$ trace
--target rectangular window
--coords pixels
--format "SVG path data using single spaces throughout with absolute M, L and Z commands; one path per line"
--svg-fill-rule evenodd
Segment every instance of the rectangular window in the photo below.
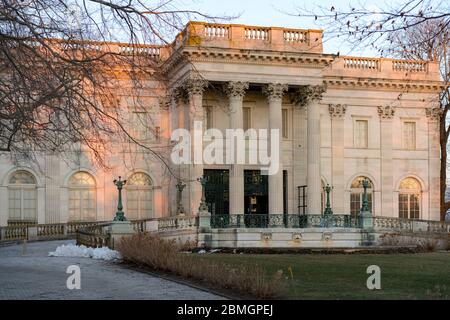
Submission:
M 288 110 L 286 109 L 282 109 L 282 138 L 287 139 L 289 138 L 289 131 L 288 114 Z
M 145 112 L 132 112 L 130 116 L 131 131 L 133 134 L 133 138 L 137 139 L 138 140 L 145 140 L 149 138 L 148 124 L 147 119 L 147 113 Z
M 366 120 L 356 120 L 354 126 L 355 124 L 354 131 L 354 138 L 355 148 L 368 148 L 368 121 Z
M 414 122 L 404 122 L 403 127 L 404 148 L 407 150 L 415 150 L 416 148 L 416 123 Z
M 205 130 L 208 130 L 213 128 L 213 111 L 211 107 L 205 107 L 205 115 L 204 119 L 205 123 Z
M 243 128 L 245 132 L 251 128 L 251 108 L 249 107 L 243 107 Z

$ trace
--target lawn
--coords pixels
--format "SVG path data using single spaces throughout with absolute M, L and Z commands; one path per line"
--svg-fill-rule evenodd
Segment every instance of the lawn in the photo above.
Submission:
M 282 270 L 287 278 L 284 298 L 289 299 L 450 299 L 450 253 L 425 253 L 423 254 L 388 254 L 320 255 L 270 255 L 222 254 L 198 255 L 199 259 L 205 259 L 230 265 L 255 264 L 262 266 L 267 272 L 268 276 L 275 274 L 278 270 Z M 382 289 L 378 291 L 371 291 L 367 289 L 366 282 L 369 276 L 366 272 L 370 265 L 378 265 L 381 269 L 381 283 Z

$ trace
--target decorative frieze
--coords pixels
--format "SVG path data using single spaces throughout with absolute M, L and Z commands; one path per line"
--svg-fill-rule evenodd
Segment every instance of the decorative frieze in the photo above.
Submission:
M 298 89 L 291 97 L 291 103 L 298 107 L 304 107 L 308 105 L 310 103 L 317 100 L 321 100 L 323 95 L 326 91 L 326 87 L 323 85 L 316 85 L 314 86 L 303 86 Z
M 347 105 L 338 104 L 336 105 L 330 104 L 329 107 L 329 111 L 331 118 L 343 118 L 345 115 L 347 109 Z
M 432 121 L 439 121 L 443 113 L 443 111 L 441 108 L 437 107 L 430 107 L 430 108 L 425 109 L 427 118 Z
M 247 82 L 243 82 L 239 81 L 237 82 L 230 82 L 224 85 L 224 90 L 226 94 L 227 94 L 229 98 L 238 98 L 243 99 L 246 93 L 246 91 L 249 87 L 249 83 Z
M 378 112 L 381 119 L 393 119 L 394 115 L 395 117 L 396 108 L 392 106 L 379 106 L 378 108 Z
M 288 91 L 288 86 L 287 84 L 275 83 L 271 83 L 263 87 L 263 93 L 270 99 L 275 99 L 280 100 L 282 99 L 285 92 Z

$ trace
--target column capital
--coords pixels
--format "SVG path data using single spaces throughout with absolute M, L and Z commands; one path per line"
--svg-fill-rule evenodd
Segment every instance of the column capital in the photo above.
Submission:
M 206 89 L 208 85 L 208 81 L 205 80 L 200 78 L 189 78 L 188 80 L 187 78 L 183 84 L 183 87 L 191 98 L 193 96 L 196 95 L 202 95 Z
M 331 118 L 338 118 L 340 119 L 344 117 L 346 113 L 347 107 L 347 105 L 337 104 L 338 105 L 330 104 L 329 107 L 329 111 Z
M 187 93 L 183 86 L 177 86 L 179 87 L 174 87 L 169 90 L 168 96 L 173 103 L 177 104 L 181 101 L 187 103 L 188 98 Z
M 277 83 L 272 83 L 265 85 L 263 88 L 263 94 L 265 94 L 269 99 L 273 99 L 280 100 L 283 98 L 284 92 L 288 91 L 288 86 L 287 84 Z
M 227 95 L 230 99 L 233 98 L 243 99 L 246 93 L 246 91 L 249 87 L 249 83 L 247 82 L 236 81 L 236 82 L 232 81 L 225 84 L 224 85 L 224 90 Z
M 396 112 L 396 108 L 392 106 L 386 105 L 388 106 L 379 106 L 378 109 L 378 113 L 380 117 L 381 120 L 390 120 L 394 118 Z
M 426 115 L 430 122 L 431 121 L 439 121 L 441 118 L 443 114 L 443 110 L 439 107 L 429 107 L 425 109 Z
M 310 85 L 306 86 L 301 86 L 291 97 L 291 102 L 298 107 L 304 107 L 311 103 L 312 102 L 319 100 L 321 100 L 323 95 L 326 91 L 326 86 L 324 85 Z

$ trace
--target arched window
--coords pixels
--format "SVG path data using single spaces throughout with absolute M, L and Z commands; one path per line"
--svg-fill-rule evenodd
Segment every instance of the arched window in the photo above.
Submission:
M 33 175 L 26 171 L 17 171 L 10 178 L 8 187 L 9 207 L 9 216 L 8 223 L 22 222 L 37 223 L 37 198 L 36 181 Z
M 134 173 L 128 180 L 126 187 L 126 217 L 130 220 L 135 220 L 148 219 L 153 217 L 153 184 L 151 178 L 147 174 L 143 173 Z
M 421 186 L 419 182 L 414 178 L 406 178 L 400 183 L 399 194 L 399 217 L 406 219 L 420 219 L 421 211 Z
M 96 213 L 96 184 L 94 178 L 88 172 L 76 172 L 69 180 L 69 222 L 85 222 L 96 221 L 97 216 Z
M 373 201 L 374 196 L 373 195 L 374 190 L 372 181 L 366 177 L 360 176 L 353 181 L 351 185 L 350 206 L 351 214 L 355 216 L 360 214 L 363 203 L 363 198 L 364 192 L 363 183 L 366 178 L 369 182 L 369 188 L 367 189 L 369 205 L 369 209 L 372 214 L 374 214 Z

